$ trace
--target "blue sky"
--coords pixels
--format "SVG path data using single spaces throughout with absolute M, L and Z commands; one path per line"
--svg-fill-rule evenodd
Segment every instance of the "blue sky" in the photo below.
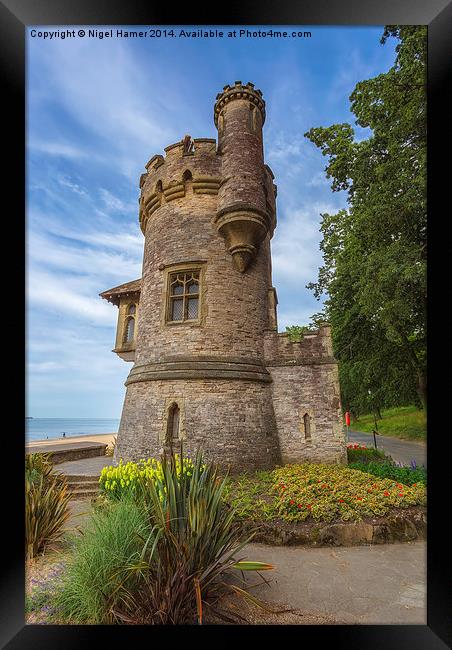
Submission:
M 327 161 L 303 134 L 312 127 L 354 120 L 347 100 L 357 82 L 386 71 L 393 64 L 395 41 L 379 44 L 383 27 L 302 27 L 313 32 L 310 39 L 106 39 L 73 38 L 48 40 L 32 38 L 28 29 L 27 57 L 27 414 L 37 417 L 120 417 L 125 390 L 124 382 L 132 366 L 113 354 L 118 309 L 97 296 L 99 292 L 140 276 L 144 239 L 138 226 L 139 177 L 149 159 L 188 133 L 195 137 L 217 137 L 212 115 L 215 98 L 226 83 L 251 81 L 262 90 L 267 106 L 264 140 L 266 162 L 272 168 L 278 188 L 277 209 L 278 225 L 272 241 L 273 284 L 277 288 L 279 331 L 292 324 L 305 324 L 321 307 L 304 284 L 316 280 L 320 263 L 320 213 L 335 212 L 346 204 L 344 193 L 333 193 L 323 171 Z M 357 139 L 367 136 L 363 129 L 357 129 Z M 51 26 L 40 30 L 68 29 Z

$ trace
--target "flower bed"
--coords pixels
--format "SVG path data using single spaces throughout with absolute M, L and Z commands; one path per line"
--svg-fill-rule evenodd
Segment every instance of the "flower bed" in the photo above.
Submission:
M 303 465 L 288 465 L 269 472 L 260 472 L 253 476 L 245 475 L 230 478 L 226 496 L 240 518 L 255 521 L 268 521 L 278 519 L 289 522 L 300 522 L 308 520 L 329 522 L 336 521 L 359 521 L 367 517 L 376 517 L 385 515 L 395 508 L 405 508 L 426 504 L 426 487 L 422 483 L 409 486 L 393 480 L 384 478 L 377 478 L 365 472 L 339 466 L 307 464 Z
M 161 461 L 151 458 L 146 460 L 142 459 L 137 462 L 129 462 L 125 464 L 120 460 L 118 466 L 107 466 L 102 469 L 99 480 L 99 484 L 101 493 L 110 498 L 117 500 L 127 494 L 135 496 L 138 499 L 145 496 L 148 491 L 147 486 L 148 482 L 152 481 L 157 488 L 162 485 L 163 472 Z M 192 459 L 184 457 L 182 465 L 179 454 L 175 454 L 176 470 L 177 476 L 180 477 L 182 472 L 187 479 L 192 476 L 194 465 Z M 203 463 L 201 470 L 206 469 Z M 160 494 L 161 500 L 164 495 Z

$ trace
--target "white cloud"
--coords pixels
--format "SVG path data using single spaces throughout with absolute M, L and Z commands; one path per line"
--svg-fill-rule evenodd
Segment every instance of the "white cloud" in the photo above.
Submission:
M 319 245 L 321 239 L 320 226 L 321 214 L 326 212 L 333 213 L 338 209 L 332 204 L 314 202 L 307 209 L 290 210 L 284 219 L 280 219 L 275 235 L 272 241 L 272 263 L 273 271 L 276 281 L 284 285 L 304 285 L 308 282 L 316 279 L 318 269 L 322 262 L 322 257 Z
M 70 189 L 75 193 L 81 196 L 87 196 L 87 192 L 76 183 L 73 182 L 68 178 L 64 176 L 59 176 L 57 180 L 58 180 L 59 184 Z
M 27 147 L 32 150 L 38 151 L 53 156 L 59 156 L 65 158 L 76 160 L 82 158 L 92 158 L 92 152 L 81 148 L 71 144 L 55 141 L 46 141 L 34 138 L 27 140 Z
M 116 170 L 136 180 L 137 172 L 150 157 L 149 150 L 145 153 L 144 146 L 150 146 L 152 155 L 154 148 L 158 151 L 177 138 L 166 107 L 177 104 L 181 97 L 172 97 L 174 92 L 164 84 L 157 83 L 162 74 L 158 66 L 158 58 L 147 61 L 145 66 L 132 54 L 132 50 L 118 40 L 111 41 L 108 47 L 101 41 L 52 41 L 39 49 L 33 49 L 33 55 L 30 59 L 30 75 L 38 67 L 49 81 L 47 90 L 51 95 L 53 104 L 61 106 L 85 131 L 97 139 L 101 138 L 109 144 L 109 164 L 114 164 Z M 44 139 L 33 144 L 46 148 L 48 153 L 64 155 L 84 155 L 82 149 L 60 143 L 50 143 Z M 31 99 L 35 105 L 45 106 L 48 95 L 35 88 Z M 153 90 L 158 86 L 158 94 Z
M 108 325 L 115 324 L 117 315 L 110 305 L 98 297 L 84 295 L 78 290 L 70 285 L 77 284 L 72 278 L 60 277 L 46 272 L 33 269 L 28 275 L 27 290 L 29 303 L 62 315 L 71 315 L 88 321 L 93 324 Z
M 104 203 L 107 209 L 111 211 L 126 212 L 133 212 L 134 210 L 138 211 L 137 204 L 126 203 L 106 189 L 102 187 L 99 192 Z

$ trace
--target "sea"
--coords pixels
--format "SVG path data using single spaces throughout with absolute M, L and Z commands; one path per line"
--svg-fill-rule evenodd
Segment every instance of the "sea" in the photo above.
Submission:
M 28 442 L 40 440 L 70 438 L 70 437 L 87 435 L 111 433 L 117 433 L 119 426 L 120 419 L 93 419 L 77 418 L 73 419 L 55 418 L 25 418 L 26 432 L 26 441 Z

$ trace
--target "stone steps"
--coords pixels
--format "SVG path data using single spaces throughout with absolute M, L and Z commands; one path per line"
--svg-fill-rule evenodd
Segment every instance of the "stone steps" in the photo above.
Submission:
M 66 476 L 68 487 L 73 499 L 92 498 L 98 496 L 99 492 L 99 477 L 82 475 L 79 476 L 73 475 Z
M 75 500 L 93 498 L 97 497 L 99 493 L 98 489 L 92 490 L 85 489 L 83 490 L 75 490 L 71 491 L 71 496 L 73 500 Z

